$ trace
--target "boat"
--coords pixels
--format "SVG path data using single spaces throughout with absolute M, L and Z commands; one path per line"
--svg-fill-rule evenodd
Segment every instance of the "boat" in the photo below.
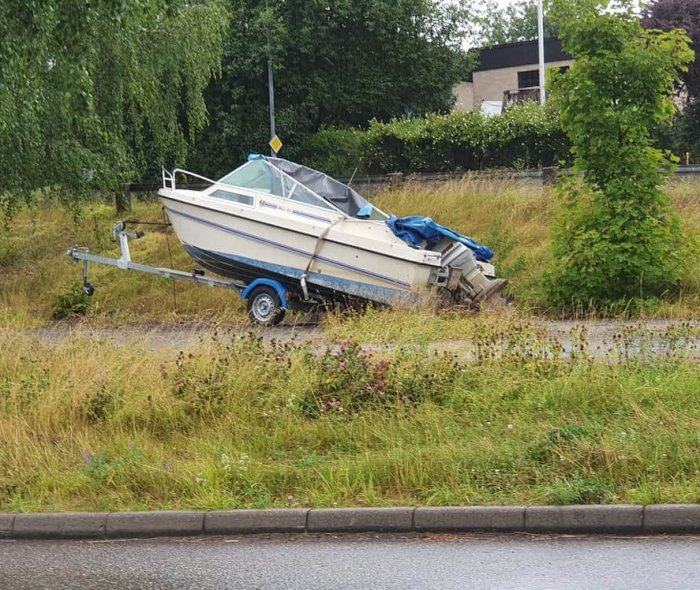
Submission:
M 498 296 L 507 281 L 495 277 L 495 267 L 488 261 L 492 254 L 486 247 L 427 218 L 417 217 L 398 219 L 379 210 L 352 188 L 321 172 L 281 158 L 251 155 L 245 163 L 217 181 L 185 170 L 163 171 L 163 186 L 158 192 L 177 237 L 188 254 L 202 267 L 217 274 L 246 284 L 259 283 L 251 317 L 260 323 L 277 323 L 287 307 L 307 308 L 315 305 L 333 303 L 394 305 L 399 302 L 419 300 L 427 291 L 438 291 L 452 303 L 476 305 Z M 182 176 L 195 179 L 200 185 L 177 183 Z

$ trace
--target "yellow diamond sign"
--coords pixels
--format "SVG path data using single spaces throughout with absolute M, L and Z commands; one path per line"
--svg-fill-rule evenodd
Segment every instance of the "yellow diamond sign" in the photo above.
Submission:
M 283 145 L 282 142 L 276 134 L 270 141 L 269 144 L 275 153 L 278 153 Z

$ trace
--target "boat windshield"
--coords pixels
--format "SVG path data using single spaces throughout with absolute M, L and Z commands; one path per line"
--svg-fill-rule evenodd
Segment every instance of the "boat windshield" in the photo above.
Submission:
M 263 160 L 257 160 L 248 162 L 219 180 L 219 183 L 265 192 L 282 197 L 283 193 L 282 173 L 278 170 L 268 165 Z
M 332 205 L 299 182 L 284 173 L 264 160 L 251 160 L 218 181 L 220 183 L 260 191 L 299 202 L 330 210 L 338 210 Z

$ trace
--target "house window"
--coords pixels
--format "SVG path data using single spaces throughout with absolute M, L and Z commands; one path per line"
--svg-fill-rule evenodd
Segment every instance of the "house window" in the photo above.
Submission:
M 539 87 L 539 70 L 529 70 L 525 71 L 518 72 L 518 89 L 534 88 Z

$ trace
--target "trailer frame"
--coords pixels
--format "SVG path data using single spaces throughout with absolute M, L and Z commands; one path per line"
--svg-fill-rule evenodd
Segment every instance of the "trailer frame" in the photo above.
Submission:
M 290 307 L 289 295 L 281 282 L 265 277 L 259 277 L 249 283 L 245 283 L 241 281 L 220 279 L 207 276 L 204 270 L 196 269 L 190 272 L 138 263 L 132 260 L 129 243 L 129 239 L 139 239 L 145 235 L 143 231 L 131 232 L 127 231 L 127 222 L 121 221 L 113 225 L 112 234 L 119 241 L 121 254 L 119 258 L 114 258 L 92 254 L 87 247 L 73 246 L 68 249 L 66 254 L 77 263 L 82 262 L 82 290 L 88 296 L 93 296 L 95 288 L 89 279 L 89 267 L 91 263 L 111 266 L 122 270 L 139 272 L 176 280 L 181 280 L 211 287 L 224 288 L 234 291 L 247 302 L 249 316 L 254 322 L 264 325 L 274 325 L 280 322 Z

